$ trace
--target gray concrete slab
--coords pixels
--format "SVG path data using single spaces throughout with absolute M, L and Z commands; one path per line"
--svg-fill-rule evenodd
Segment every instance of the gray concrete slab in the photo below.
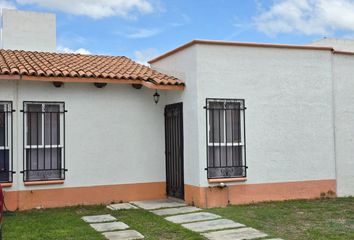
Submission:
M 130 227 L 126 224 L 122 222 L 109 222 L 105 223 L 99 223 L 91 224 L 89 225 L 97 231 L 100 232 L 104 232 L 120 230 L 124 230 L 129 228 Z
M 252 228 L 239 228 L 237 229 L 224 230 L 220 231 L 212 232 L 201 234 L 205 237 L 210 240 L 221 240 L 219 239 L 226 240 L 249 240 L 267 237 L 267 234 L 264 233 Z
M 162 209 L 150 211 L 153 213 L 160 216 L 167 215 L 175 215 L 179 214 L 188 213 L 194 212 L 202 210 L 202 209 L 190 206 L 185 206 L 187 207 L 172 208 Z
M 176 223 L 184 223 L 201 221 L 210 220 L 214 219 L 221 218 L 220 216 L 212 213 L 204 212 L 201 212 L 197 213 L 192 213 L 180 215 L 173 216 L 167 217 L 165 219 L 171 222 Z
M 134 230 L 123 230 L 125 231 L 109 232 L 103 233 L 106 239 L 111 240 L 129 240 L 144 239 L 144 236 L 140 233 Z
M 120 210 L 133 209 L 137 209 L 137 207 L 131 204 L 127 203 L 119 203 L 117 204 L 111 204 L 107 206 L 108 209 L 115 210 Z
M 85 221 L 85 222 L 92 223 L 109 222 L 118 220 L 116 218 L 108 214 L 105 215 L 101 215 L 85 216 L 81 218 L 81 219 Z
M 245 225 L 235 222 L 231 220 L 225 219 L 216 219 L 218 220 L 214 220 L 208 221 L 198 222 L 183 224 L 181 225 L 184 227 L 195 232 L 204 232 L 208 231 L 225 229 L 232 228 L 236 228 L 245 227 Z
M 170 199 L 164 199 L 160 200 L 154 200 L 142 201 L 138 201 L 130 202 L 133 204 L 137 206 L 146 210 L 152 210 L 164 208 L 170 208 L 186 206 L 186 204 L 182 202 L 180 202 Z

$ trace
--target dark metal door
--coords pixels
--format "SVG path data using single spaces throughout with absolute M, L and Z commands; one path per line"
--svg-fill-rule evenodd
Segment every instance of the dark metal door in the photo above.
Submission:
M 184 199 L 184 184 L 183 143 L 183 107 L 182 103 L 176 103 L 178 104 L 166 105 L 165 110 L 165 145 L 166 167 L 166 191 L 168 196 Z

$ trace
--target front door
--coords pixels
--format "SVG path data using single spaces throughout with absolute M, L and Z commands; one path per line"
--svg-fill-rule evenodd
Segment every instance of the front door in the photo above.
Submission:
M 184 200 L 184 180 L 183 147 L 183 106 L 181 102 L 176 104 L 166 105 L 164 114 L 165 116 L 165 145 L 166 167 L 166 188 L 167 196 L 179 198 Z

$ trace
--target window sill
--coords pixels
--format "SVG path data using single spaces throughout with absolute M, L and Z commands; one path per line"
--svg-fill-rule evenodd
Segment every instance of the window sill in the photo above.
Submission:
M 49 181 L 38 181 L 24 182 L 24 185 L 27 186 L 41 185 L 45 185 L 60 184 L 64 184 L 64 180 L 53 180 Z
M 3 188 L 7 188 L 12 187 L 12 183 L 1 183 L 1 187 Z
M 233 182 L 243 182 L 247 181 L 247 178 L 220 178 L 218 179 L 208 179 L 208 182 L 211 183 L 218 183 Z

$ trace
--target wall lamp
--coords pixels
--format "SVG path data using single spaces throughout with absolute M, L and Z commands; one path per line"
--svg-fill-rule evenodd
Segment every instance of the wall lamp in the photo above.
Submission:
M 157 89 L 154 95 L 153 94 L 154 102 L 157 104 L 159 101 L 160 95 L 157 91 Z

